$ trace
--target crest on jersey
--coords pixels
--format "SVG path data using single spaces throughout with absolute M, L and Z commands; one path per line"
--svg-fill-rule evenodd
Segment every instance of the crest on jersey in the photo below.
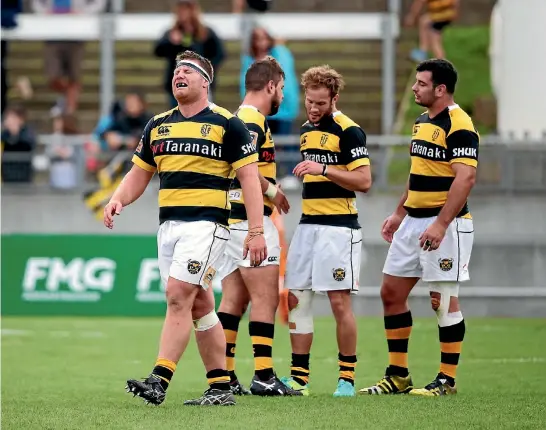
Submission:
M 344 280 L 346 276 L 346 272 L 345 269 L 341 268 L 337 268 L 332 270 L 334 280 L 340 282 Z
M 321 137 L 320 141 L 320 145 L 323 147 L 325 146 L 328 140 L 328 135 L 326 134 L 322 134 Z
M 212 130 L 212 126 L 209 124 L 204 124 L 201 128 L 200 132 L 203 137 L 207 137 L 211 131 Z
M 189 273 L 194 275 L 199 273 L 202 267 L 202 266 L 201 262 L 194 260 L 188 260 L 187 265 L 187 269 Z
M 420 126 L 421 125 L 415 124 L 414 123 L 413 130 L 413 135 L 416 135 L 418 133 Z
M 253 131 L 248 130 L 251 138 L 251 140 L 250 142 L 254 149 L 255 150 L 256 150 L 258 137 L 258 133 Z
M 300 147 L 302 147 L 306 146 L 307 142 L 307 135 L 303 135 L 300 139 Z
M 439 136 L 440 135 L 440 131 L 437 129 L 435 129 L 432 135 L 432 140 L 433 142 L 436 141 L 436 140 Z
M 158 136 L 164 136 L 169 134 L 170 132 L 170 126 L 160 126 L 158 129 Z
M 453 258 L 444 258 L 438 260 L 439 266 L 442 271 L 450 271 L 453 267 Z

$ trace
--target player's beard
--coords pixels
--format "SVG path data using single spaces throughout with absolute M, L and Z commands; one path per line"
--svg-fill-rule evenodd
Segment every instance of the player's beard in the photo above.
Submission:
M 274 98 L 274 99 L 271 100 L 270 113 L 269 115 L 273 116 L 274 115 L 277 113 L 278 113 L 280 106 L 279 100 Z

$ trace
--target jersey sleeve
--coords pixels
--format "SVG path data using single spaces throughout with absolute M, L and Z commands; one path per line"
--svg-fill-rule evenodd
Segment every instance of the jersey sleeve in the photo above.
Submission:
M 152 172 L 156 172 L 157 166 L 154 160 L 153 152 L 151 146 L 151 138 L 150 138 L 153 122 L 152 118 L 147 124 L 144 129 L 141 139 L 136 149 L 132 158 L 132 162 L 141 168 L 147 171 Z
M 238 170 L 238 169 L 247 165 L 258 161 L 258 154 L 256 151 L 255 143 L 253 141 L 254 137 L 250 134 L 249 130 L 243 121 L 236 117 L 229 118 L 229 124 L 224 137 L 223 143 L 225 160 L 232 165 L 233 169 Z
M 448 135 L 446 140 L 448 151 L 448 157 L 450 164 L 456 163 L 460 163 L 475 167 L 477 167 L 478 163 L 479 138 L 476 132 L 466 129 L 459 129 Z
M 366 146 L 366 136 L 363 130 L 357 126 L 351 126 L 344 130 L 341 137 L 340 142 L 341 157 L 348 170 L 351 171 L 359 167 L 370 165 L 368 150 Z
M 246 125 L 250 133 L 252 140 L 252 142 L 255 147 L 259 154 L 262 147 L 266 140 L 266 136 L 262 127 L 255 123 L 248 123 L 247 121 Z

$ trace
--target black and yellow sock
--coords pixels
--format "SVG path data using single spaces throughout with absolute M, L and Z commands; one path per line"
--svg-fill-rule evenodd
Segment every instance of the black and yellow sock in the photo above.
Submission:
M 291 372 L 291 377 L 297 382 L 302 385 L 307 385 L 309 382 L 309 368 L 310 354 L 296 354 L 292 353 Z
M 439 327 L 439 335 L 441 350 L 441 357 L 440 372 L 447 376 L 449 384 L 453 386 L 455 381 L 456 373 L 465 333 L 465 322 L 463 320 L 454 325 L 445 327 Z
M 339 376 L 339 380 L 344 380 L 350 383 L 354 386 L 355 372 L 356 365 L 357 363 L 357 359 L 356 355 L 345 356 L 340 353 L 338 354 Z
M 227 370 L 221 369 L 214 369 L 206 373 L 206 375 L 210 388 L 214 389 L 223 390 L 225 391 L 230 390 L 229 382 L 230 384 L 230 378 Z
M 253 347 L 255 368 L 255 373 L 258 378 L 263 381 L 270 379 L 273 375 L 272 347 L 274 335 L 274 324 L 261 322 L 250 321 L 249 326 L 249 334 L 250 334 Z
M 387 375 L 394 375 L 404 377 L 408 376 L 408 345 L 413 323 L 411 312 L 409 311 L 401 314 L 386 316 L 384 318 L 384 322 L 389 354 L 389 366 L 387 369 Z
M 231 383 L 238 379 L 237 378 L 235 372 L 235 361 L 236 341 L 241 317 L 235 315 L 222 312 L 218 312 L 217 314 L 223 328 L 226 340 L 226 364 L 230 377 Z
M 168 390 L 167 389 L 175 371 L 177 366 L 177 364 L 170 360 L 158 358 L 153 369 L 152 374 L 160 378 L 161 382 L 160 383 L 164 390 Z

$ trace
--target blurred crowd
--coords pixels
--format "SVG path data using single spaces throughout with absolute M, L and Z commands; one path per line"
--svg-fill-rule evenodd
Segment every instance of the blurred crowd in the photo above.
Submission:
M 30 182 L 33 178 L 33 170 L 47 170 L 51 187 L 62 189 L 75 188 L 80 175 L 104 175 L 104 171 L 117 171 L 111 167 L 119 162 L 122 152 L 127 157 L 137 144 L 148 118 L 159 112 L 151 112 L 147 106 L 146 95 L 138 87 L 129 91 L 114 102 L 108 114 L 100 118 L 93 130 L 81 129 L 78 124 L 80 97 L 82 90 L 82 67 L 86 45 L 84 41 L 45 41 L 43 53 L 44 74 L 47 78 L 49 89 L 58 96 L 50 110 L 51 130 L 56 139 L 48 144 L 46 153 L 36 155 L 36 135 L 24 104 L 7 105 L 7 93 L 10 89 L 19 93 L 19 99 L 33 101 L 32 83 L 23 76 L 11 77 L 5 61 L 10 42 L 2 39 L 2 182 Z M 299 85 L 293 56 L 286 44 L 258 25 L 255 20 L 256 14 L 266 13 L 270 8 L 271 0 L 232 0 L 232 12 L 240 15 L 242 34 L 241 47 L 240 92 L 232 96 L 242 99 L 244 92 L 244 74 L 253 61 L 271 54 L 279 61 L 286 73 L 285 100 L 277 114 L 269 119 L 273 135 L 287 135 L 297 132 L 296 120 L 300 109 Z M 211 102 L 214 98 L 217 81 L 222 79 L 222 65 L 227 56 L 225 45 L 214 29 L 204 23 L 199 2 L 195 0 L 175 0 L 173 4 L 173 25 L 159 35 L 151 54 L 164 63 L 163 88 L 157 88 L 165 93 L 165 109 L 176 106 L 176 101 L 172 95 L 171 81 L 176 55 L 188 49 L 207 57 L 214 66 L 217 78 L 212 85 Z M 106 11 L 110 3 L 106 0 L 31 0 L 29 13 L 44 14 L 96 14 Z M 23 11 L 22 0 L 2 0 L 2 29 L 17 28 L 17 15 Z M 286 185 L 290 186 L 292 166 L 288 164 L 280 166 L 280 175 L 287 177 Z M 83 145 L 72 145 L 75 136 L 91 135 Z M 85 172 L 77 172 L 78 157 L 85 157 Z
M 150 112 L 143 89 L 135 88 L 122 95 L 112 105 L 109 113 L 100 118 L 92 130 L 80 126 L 80 96 L 84 91 L 82 66 L 86 51 L 86 41 L 45 41 L 43 52 L 44 73 L 50 91 L 57 95 L 49 113 L 49 132 L 53 137 L 44 153 L 37 154 L 36 132 L 30 124 L 36 124 L 23 105 L 7 105 L 7 91 L 17 91 L 22 102 L 33 100 L 32 82 L 24 76 L 11 76 L 5 62 L 10 42 L 2 39 L 2 182 L 30 182 L 35 172 L 45 172 L 52 187 L 62 189 L 73 189 L 82 177 L 95 178 L 108 172 L 117 172 L 121 153 L 128 157 L 137 144 L 143 128 L 149 118 L 158 112 Z M 272 0 L 232 0 L 231 11 L 240 17 L 242 39 L 241 43 L 239 93 L 232 96 L 242 100 L 244 92 L 244 75 L 251 63 L 268 55 L 277 59 L 285 71 L 285 98 L 277 114 L 268 119 L 274 137 L 298 133 L 297 121 L 301 108 L 299 82 L 294 57 L 287 44 L 258 23 L 257 17 L 271 9 Z M 217 82 L 222 80 L 222 66 L 227 57 L 225 43 L 214 29 L 203 21 L 201 8 L 197 0 L 172 0 L 172 25 L 159 35 L 149 55 L 164 63 L 163 87 L 156 90 L 165 94 L 165 110 L 176 105 L 171 89 L 171 79 L 177 54 L 191 49 L 209 59 L 215 68 L 215 78 L 210 95 L 214 101 Z M 412 60 L 418 61 L 430 55 L 444 57 L 441 33 L 457 16 L 458 0 L 414 0 L 404 21 L 406 26 L 419 27 L 420 45 L 410 53 Z M 111 2 L 107 0 L 30 0 L 25 13 L 48 14 L 98 14 L 109 10 Z M 22 0 L 2 0 L 2 29 L 12 29 L 18 26 L 17 16 L 23 11 Z M 299 185 L 291 173 L 294 163 L 282 160 L 278 165 L 278 174 L 282 186 L 290 189 Z M 75 138 L 82 135 L 92 136 L 82 144 L 74 145 Z M 287 151 L 299 151 L 295 145 L 281 148 Z M 84 165 L 85 171 L 78 171 Z

